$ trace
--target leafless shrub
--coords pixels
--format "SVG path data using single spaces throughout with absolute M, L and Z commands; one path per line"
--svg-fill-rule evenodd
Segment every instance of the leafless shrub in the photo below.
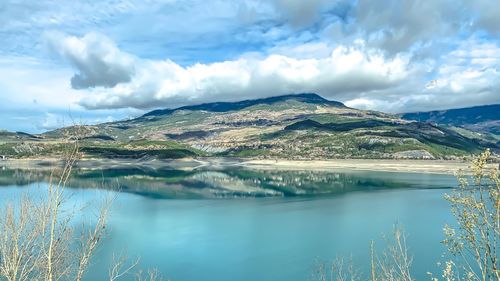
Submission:
M 406 241 L 406 235 L 399 227 L 395 227 L 393 233 L 393 238 L 389 241 L 387 246 L 380 257 L 377 257 L 372 254 L 372 280 L 401 281 L 410 281 L 414 280 L 411 274 L 412 257 L 408 252 L 408 247 Z M 377 260 L 375 268 L 373 266 L 373 259 Z
M 412 257 L 408 254 L 408 248 L 406 242 L 406 237 L 404 233 L 399 227 L 395 227 L 392 236 L 387 241 L 387 245 L 384 251 L 379 255 L 375 254 L 374 243 L 371 244 L 371 270 L 369 278 L 364 278 L 362 274 L 353 264 L 351 259 L 347 264 L 343 258 L 338 258 L 329 265 L 321 262 L 317 263 L 313 273 L 312 280 L 317 281 L 358 281 L 362 280 L 381 281 L 412 281 L 414 280 L 411 274 Z
M 135 277 L 135 280 L 138 281 L 162 281 L 164 280 L 161 275 L 158 269 L 150 269 L 146 272 L 142 271 L 142 270 L 137 273 Z
M 444 229 L 446 239 L 442 242 L 447 246 L 451 256 L 449 260 L 445 262 L 442 274 L 443 280 L 500 280 L 500 270 L 499 266 L 500 252 L 500 184 L 498 167 L 493 167 L 486 165 L 492 154 L 487 150 L 473 160 L 471 167 L 472 177 L 471 181 L 464 171 L 460 171 L 457 175 L 460 186 L 445 198 L 451 203 L 451 209 L 456 221 L 456 227 L 446 225 Z M 432 280 L 439 280 L 436 276 Z
M 336 258 L 332 263 L 328 264 L 324 262 L 317 262 L 315 269 L 312 276 L 312 280 L 319 281 L 353 281 L 360 280 L 361 276 L 359 272 L 353 265 L 352 259 L 347 262 L 342 258 Z

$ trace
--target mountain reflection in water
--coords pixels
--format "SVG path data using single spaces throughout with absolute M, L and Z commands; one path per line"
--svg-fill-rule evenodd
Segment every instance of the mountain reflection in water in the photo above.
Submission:
M 266 170 L 253 170 L 241 168 L 230 168 L 210 170 L 195 170 L 189 171 L 166 168 L 129 167 L 116 169 L 76 170 L 67 186 L 75 188 L 94 188 L 118 190 L 122 192 L 137 194 L 153 198 L 173 199 L 216 198 L 316 196 L 322 195 L 339 194 L 355 191 L 380 190 L 403 188 L 448 188 L 453 186 L 456 182 L 453 176 L 434 175 L 430 174 L 404 173 L 353 171 L 330 172 L 326 171 L 288 171 Z M 41 169 L 11 169 L 5 168 L 0 171 L 0 186 L 16 185 L 22 186 L 37 182 L 48 182 L 50 175 L 50 171 Z

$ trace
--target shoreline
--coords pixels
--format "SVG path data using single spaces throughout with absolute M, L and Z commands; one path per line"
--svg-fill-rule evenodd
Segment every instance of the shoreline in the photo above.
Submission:
M 452 175 L 459 170 L 468 170 L 470 166 L 469 162 L 454 160 L 404 160 L 382 159 L 347 159 L 325 160 L 280 160 L 252 160 L 245 162 L 245 166 L 256 169 L 298 170 L 306 170 L 333 171 L 338 170 L 388 172 L 417 173 L 428 174 L 447 174 Z
M 136 159 L 84 159 L 78 161 L 77 167 L 81 169 L 87 169 L 91 170 L 100 169 L 143 168 L 151 168 L 155 169 L 164 168 L 169 168 L 183 170 L 210 169 L 221 169 L 235 167 L 257 170 L 293 170 L 297 171 L 304 170 L 331 171 L 365 171 L 388 172 L 420 173 L 425 174 L 453 174 L 459 170 L 467 170 L 470 164 L 468 161 L 450 160 L 405 160 L 383 159 L 343 159 L 321 160 L 297 160 L 275 159 L 252 159 L 230 158 L 183 158 L 185 159 L 164 160 L 150 159 L 146 160 Z M 11 159 L 0 161 L 0 167 L 15 169 L 51 169 L 60 163 L 60 159 L 43 158 L 45 159 Z M 489 164 L 493 167 L 498 164 Z

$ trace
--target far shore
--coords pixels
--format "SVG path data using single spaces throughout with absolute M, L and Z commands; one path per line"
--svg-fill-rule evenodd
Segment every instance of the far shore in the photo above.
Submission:
M 466 170 L 470 167 L 470 162 L 453 160 L 406 160 L 384 159 L 347 159 L 325 160 L 309 160 L 305 161 L 297 160 L 250 160 L 245 162 L 245 166 L 256 169 L 302 170 L 329 170 L 333 171 L 338 170 L 350 170 L 369 171 L 392 172 L 423 173 L 430 174 L 453 174 L 460 170 Z
M 239 167 L 258 170 L 307 170 L 330 171 L 365 171 L 398 172 L 436 174 L 453 174 L 459 170 L 468 170 L 470 163 L 469 161 L 450 160 L 406 160 L 384 159 L 340 159 L 318 160 L 297 160 L 275 159 L 248 159 L 226 158 L 186 158 L 184 159 L 167 160 L 147 159 L 85 159 L 78 161 L 77 167 L 83 169 L 109 169 L 132 168 L 148 168 L 152 169 L 169 168 L 183 170 L 208 169 L 221 169 L 233 167 Z M 60 160 L 52 158 L 46 158 L 42 159 L 11 159 L 0 161 L 0 168 L 3 167 L 17 169 L 51 169 L 60 163 Z M 491 164 L 492 167 L 499 164 Z

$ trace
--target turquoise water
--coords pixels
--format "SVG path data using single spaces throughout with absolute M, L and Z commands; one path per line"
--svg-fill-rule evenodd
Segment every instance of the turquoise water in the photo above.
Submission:
M 436 271 L 436 265 L 445 249 L 440 245 L 443 224 L 452 222 L 448 204 L 442 197 L 455 183 L 453 176 L 371 172 L 306 173 L 302 172 L 262 172 L 239 170 L 226 171 L 202 171 L 186 174 L 181 171 L 132 173 L 128 171 L 103 175 L 100 182 L 118 182 L 122 187 L 114 204 L 109 223 L 109 233 L 96 255 L 86 280 L 103 280 L 113 255 L 125 252 L 132 259 L 140 256 L 142 268 L 157 267 L 169 280 L 308 280 L 317 260 L 328 261 L 341 256 L 352 257 L 354 263 L 363 270 L 369 269 L 370 241 L 374 239 L 377 250 L 385 245 L 383 234 L 390 234 L 394 223 L 403 226 L 408 235 L 408 244 L 414 257 L 413 272 L 418 279 L 427 280 L 427 271 Z M 0 175 L 0 201 L 15 197 L 28 190 L 35 193 L 43 191 L 44 175 L 17 171 L 3 171 Z M 92 188 L 92 183 L 98 178 L 82 173 L 72 183 L 71 200 L 83 202 L 102 198 L 108 191 Z M 125 280 L 133 280 L 133 276 L 128 276 Z

